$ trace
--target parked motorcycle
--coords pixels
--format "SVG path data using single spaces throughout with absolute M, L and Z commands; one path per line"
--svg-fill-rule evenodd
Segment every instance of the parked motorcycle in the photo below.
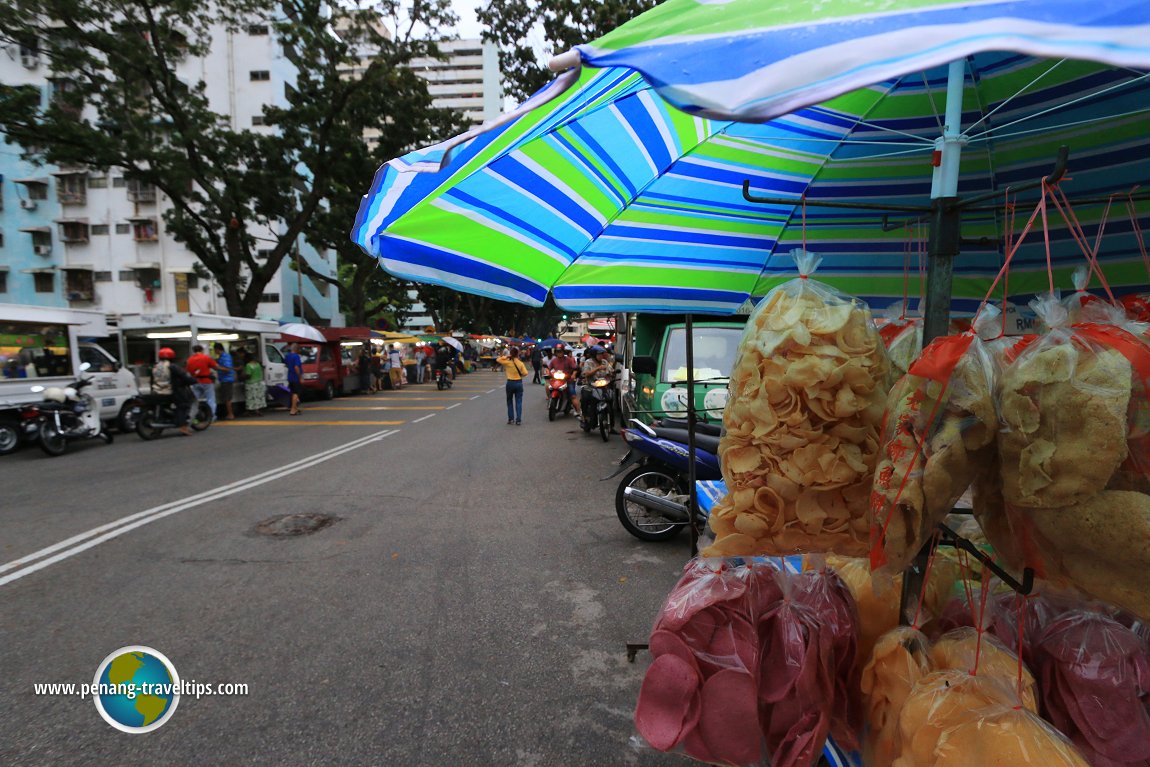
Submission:
M 135 429 L 138 435 L 145 440 L 157 439 L 165 429 L 178 428 L 177 415 L 179 408 L 188 408 L 189 404 L 185 402 L 176 403 L 169 395 L 148 394 L 140 397 L 140 410 Z M 211 425 L 213 419 L 210 407 L 205 400 L 198 400 L 192 408 L 188 424 L 194 431 L 203 431 Z
M 689 522 L 689 454 L 687 425 L 685 421 L 666 419 L 652 428 L 633 418 L 630 426 L 621 432 L 630 449 L 611 478 L 637 463 L 621 480 L 616 495 L 616 511 L 621 524 L 631 534 L 642 541 L 664 541 L 675 537 Z M 696 453 L 696 480 L 717 480 L 722 478 L 718 449 L 720 426 L 697 422 L 695 431 Z M 701 528 L 706 517 L 696 511 L 694 523 Z
M 20 446 L 23 436 L 22 406 L 5 403 L 0 406 L 0 455 L 5 455 L 13 452 Z
M 567 374 L 562 371 L 557 370 L 551 372 L 547 377 L 548 417 L 549 421 L 553 421 L 560 412 L 565 415 L 569 414 L 572 408 L 568 387 L 569 379 Z
M 589 396 L 584 398 L 581 409 L 582 413 L 581 426 L 585 433 L 597 428 L 603 441 L 607 442 L 615 427 L 615 395 L 614 378 L 610 375 L 598 375 L 586 386 Z
M 43 451 L 50 456 L 56 457 L 65 453 L 68 441 L 80 439 L 101 438 L 108 444 L 113 443 L 113 435 L 104 429 L 95 400 L 89 395 L 81 391 L 93 382 L 82 375 L 67 388 L 34 386 L 31 391 L 44 393 L 44 401 L 38 406 L 40 418 L 39 431 L 39 443 Z M 89 369 L 89 363 L 82 363 L 81 373 Z

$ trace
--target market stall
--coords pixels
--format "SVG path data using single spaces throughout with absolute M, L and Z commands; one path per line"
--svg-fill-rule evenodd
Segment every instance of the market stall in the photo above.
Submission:
M 356 222 L 355 239 L 395 274 L 538 305 L 549 293 L 566 309 L 726 313 L 765 293 L 732 380 L 723 458 L 729 493 L 712 514 L 714 559 L 693 560 L 656 622 L 635 724 L 649 745 L 715 763 L 811 764 L 830 733 L 843 747 L 861 745 L 871 764 L 1068 764 L 1109 764 L 1114 721 L 1082 710 L 1097 679 L 1078 678 L 1066 636 L 1085 631 L 1092 647 L 1116 647 L 1105 667 L 1147 669 L 1139 559 L 1142 527 L 1138 471 L 1119 471 L 1135 447 L 1115 436 L 1137 388 L 1139 334 L 1123 328 L 1086 333 L 1100 349 L 1075 366 L 1057 329 L 1023 347 L 975 332 L 945 338 L 954 311 L 974 315 L 991 295 L 1022 297 L 1065 284 L 1077 265 L 1130 291 L 1148 285 L 1136 185 L 1150 178 L 1145 133 L 1148 8 L 1129 2 L 964 4 L 889 9 L 859 24 L 869 9 L 845 5 L 798 19 L 766 4 L 670 1 L 561 61 L 635 69 L 570 70 L 486 141 L 469 134 L 410 160 L 442 160 L 451 170 L 394 186 L 403 158 L 382 168 Z M 1042 579 L 1044 601 L 1072 600 L 1070 624 L 1053 637 L 1044 619 L 1032 638 L 1054 658 L 1039 674 L 986 637 L 991 605 L 1015 599 L 991 583 L 986 561 L 941 567 L 935 527 L 973 477 L 985 480 L 974 504 L 985 533 L 1021 591 L 1029 591 L 1027 568 Z M 1071 504 L 1093 504 L 1068 512 L 1028 495 L 1066 469 L 1055 433 L 1076 445 L 1082 423 L 1045 425 L 1036 383 L 1060 384 L 1060 396 L 1125 377 L 1132 383 L 1092 406 L 1111 414 L 1108 461 L 1119 461 Z M 869 306 L 882 307 L 918 294 L 921 337 L 941 339 L 907 364 L 909 376 L 894 383 Z M 496 193 L 477 188 L 515 162 L 521 183 L 498 190 L 499 204 L 479 211 L 467 201 Z M 1007 402 L 995 396 L 998 367 L 1019 373 L 1016 421 L 1003 430 Z M 756 558 L 809 552 L 813 577 L 791 577 L 778 564 Z M 1128 203 L 1129 221 L 1099 250 L 1113 197 Z M 453 271 L 447 233 L 475 244 L 473 265 Z M 921 250 L 927 278 L 913 294 L 904 245 Z M 1103 506 L 1135 533 L 1130 541 L 1101 536 Z M 1121 673 L 1122 685 L 1144 709 L 1147 676 Z M 1028 601 L 1000 621 L 1025 633 Z M 1082 549 L 1092 538 L 1120 548 L 1120 558 Z M 926 634 L 966 619 L 974 635 Z M 523 183 L 520 155 L 535 160 L 538 183 Z M 1069 166 L 1075 182 L 1073 201 L 1056 184 Z M 831 574 L 817 556 L 852 556 Z M 934 586 L 933 568 L 955 571 L 950 583 Z M 1026 227 L 1013 224 L 1015 212 L 1034 208 Z M 823 255 L 821 270 L 793 267 Z M 1097 608 L 1082 593 L 1122 606 Z

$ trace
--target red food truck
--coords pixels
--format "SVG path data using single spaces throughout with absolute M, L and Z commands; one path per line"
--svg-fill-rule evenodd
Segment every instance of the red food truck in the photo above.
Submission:
M 325 399 L 330 399 L 336 396 L 360 391 L 358 368 L 358 362 L 361 351 L 366 347 L 370 356 L 373 352 L 371 330 L 366 327 L 316 327 L 328 340 L 323 343 L 299 340 L 289 337 L 284 338 L 285 343 L 292 340 L 298 343 L 303 369 L 302 384 L 305 394 L 317 395 Z

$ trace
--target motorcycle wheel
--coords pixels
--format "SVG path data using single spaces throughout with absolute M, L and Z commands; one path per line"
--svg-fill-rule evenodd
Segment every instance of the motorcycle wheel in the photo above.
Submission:
M 559 400 L 556 396 L 550 399 L 548 406 L 548 421 L 554 421 L 558 411 Z
M 14 424 L 4 423 L 0 425 L 0 455 L 5 455 L 13 452 L 19 447 L 20 441 L 20 432 Z
M 114 442 L 114 435 L 110 432 L 106 430 L 102 430 L 99 435 L 103 439 L 105 443 L 109 445 Z
M 189 424 L 194 431 L 204 431 L 211 425 L 212 421 L 210 408 L 206 402 L 200 402 L 194 412 L 194 414 Z
M 139 419 L 142 409 L 139 405 L 127 401 L 122 407 L 116 421 L 117 428 L 121 433 L 126 434 L 135 431 L 136 425 Z
M 441 391 L 445 388 L 444 385 L 444 379 L 441 377 L 437 377 L 436 383 L 437 385 L 437 389 Z
M 610 410 L 605 410 L 599 417 L 599 430 L 601 437 L 604 442 L 608 442 L 611 431 L 611 422 L 613 419 L 613 415 Z
M 142 414 L 136 425 L 136 433 L 143 439 L 147 441 L 153 440 L 159 437 L 162 433 L 162 429 L 155 427 L 153 413 L 149 411 Z
M 41 449 L 49 456 L 56 457 L 63 455 L 66 450 L 67 443 L 67 439 L 64 435 L 60 433 L 55 423 L 47 420 L 41 427 L 39 437 Z
M 640 465 L 624 476 L 620 482 L 616 495 L 616 509 L 618 518 L 625 529 L 632 535 L 642 541 L 651 542 L 665 541 L 675 538 L 684 526 L 670 522 L 656 513 L 636 503 L 627 501 L 624 492 L 627 487 L 632 487 L 649 492 L 667 495 L 675 495 L 682 494 L 676 478 L 663 471 Z

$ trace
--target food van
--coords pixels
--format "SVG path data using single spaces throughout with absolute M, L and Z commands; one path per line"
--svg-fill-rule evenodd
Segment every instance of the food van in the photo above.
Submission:
M 6 304 L 0 304 L 0 403 L 19 404 L 41 401 L 42 395 L 31 390 L 33 386 L 67 386 L 79 375 L 81 363 L 87 362 L 90 366 L 84 374 L 95 382 L 87 391 L 95 400 L 102 420 L 122 428 L 130 421 L 124 404 L 138 393 L 136 378 L 108 349 L 116 349 L 114 333 L 103 312 Z
M 321 343 L 284 336 L 284 341 L 295 341 L 299 346 L 303 372 L 301 384 L 305 393 L 331 399 L 338 395 L 351 394 L 359 391 L 358 360 L 364 346 L 372 354 L 372 331 L 366 327 L 316 327 L 315 329 L 324 335 L 327 340 Z
M 287 372 L 281 352 L 274 344 L 280 338 L 279 323 L 272 321 L 205 314 L 192 313 L 151 313 L 123 315 L 119 319 L 121 357 L 136 374 L 142 390 L 150 391 L 150 372 L 160 348 L 169 347 L 175 351 L 177 360 L 182 363 L 190 356 L 195 345 L 202 345 L 206 353 L 211 354 L 213 345 L 218 341 L 235 357 L 239 349 L 257 354 L 264 369 L 264 380 L 270 396 L 276 391 L 286 391 Z M 244 402 L 243 386 L 235 386 L 232 402 Z

